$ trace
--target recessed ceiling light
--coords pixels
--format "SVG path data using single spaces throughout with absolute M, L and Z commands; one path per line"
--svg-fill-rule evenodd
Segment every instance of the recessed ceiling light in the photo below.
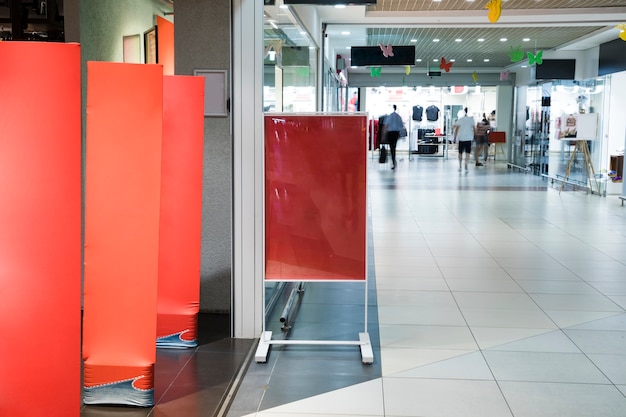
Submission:
M 527 65 L 522 65 L 521 68 L 527 68 Z
M 450 59 L 449 62 L 454 62 L 457 60 L 453 59 Z
M 462 42 L 462 39 L 458 38 L 454 40 L 456 41 L 454 42 Z
M 491 61 L 489 60 L 491 59 L 485 59 L 482 61 L 487 62 Z
M 486 40 L 483 38 L 478 38 L 477 41 L 479 42 L 483 42 Z
M 416 43 L 417 41 L 417 39 L 411 39 L 410 42 L 412 43 Z
M 472 59 L 467 59 L 467 62 L 472 62 Z
M 351 46 L 347 46 L 346 49 L 350 50 L 351 48 Z
M 422 62 L 422 59 L 418 58 L 417 60 L 416 58 L 416 62 Z
M 523 38 L 523 41 L 526 42 L 530 41 L 530 38 Z
M 433 2 L 440 2 L 443 0 L 433 0 Z
M 440 60 L 436 59 L 433 59 L 433 62 L 437 62 Z
M 505 38 L 501 38 L 500 40 L 501 42 L 505 42 L 509 39 Z
M 340 4 L 338 4 L 333 7 L 337 8 L 346 8 L 346 5 Z
M 341 34 L 344 35 L 350 35 L 350 32 L 348 31 L 342 31 Z
M 432 40 L 434 41 L 432 42 L 439 42 L 440 40 L 436 38 Z

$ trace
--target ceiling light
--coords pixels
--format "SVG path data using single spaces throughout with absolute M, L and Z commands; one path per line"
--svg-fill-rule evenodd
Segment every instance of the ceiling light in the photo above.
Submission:
M 418 58 L 417 60 L 416 58 L 416 62 L 422 62 L 422 59 Z
M 333 7 L 337 8 L 346 8 L 346 5 L 340 4 L 338 4 Z
M 454 40 L 456 41 L 454 42 L 462 42 L 462 39 L 458 38 Z
M 432 42 L 439 42 L 440 40 L 436 38 L 432 40 L 434 41 Z
M 417 39 L 411 39 L 410 42 L 412 43 L 416 43 L 417 41 Z
M 484 62 L 488 62 L 491 60 L 489 59 L 484 59 Z
M 450 59 L 449 62 L 454 62 L 457 60 L 453 59 Z
M 472 62 L 472 59 L 467 59 L 467 62 Z
M 350 32 L 348 31 L 343 31 L 342 30 L 341 35 L 350 35 Z
M 527 65 L 522 65 L 521 68 L 527 68 Z
M 351 46 L 347 46 L 346 49 L 350 50 L 351 48 Z
M 523 41 L 526 42 L 530 41 L 530 38 L 523 38 Z
M 433 59 L 433 62 L 437 62 L 440 60 L 436 59 Z
M 505 42 L 509 39 L 505 38 L 501 38 L 500 40 L 501 42 Z
M 479 42 L 483 42 L 486 40 L 484 38 L 480 38 L 476 40 Z

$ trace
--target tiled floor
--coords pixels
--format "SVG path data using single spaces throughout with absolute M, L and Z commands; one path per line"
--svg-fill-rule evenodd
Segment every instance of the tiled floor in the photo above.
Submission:
M 324 416 L 515 417 L 626 417 L 626 210 L 614 195 L 604 198 L 582 192 L 563 191 L 540 178 L 491 161 L 484 167 L 469 166 L 469 173 L 457 172 L 458 164 L 452 152 L 449 159 L 404 156 L 395 170 L 372 159 L 368 169 L 370 235 L 369 264 L 370 271 L 369 330 L 375 349 L 374 365 L 363 365 L 355 347 L 273 346 L 267 363 L 252 363 L 227 416 L 304 417 Z M 308 284 L 290 337 L 340 339 L 358 329 L 355 320 L 363 316 L 363 290 L 352 285 Z
M 238 385 L 239 368 L 254 351 L 253 341 L 228 339 L 228 322 L 201 316 L 200 347 L 193 351 L 159 351 L 156 368 L 155 395 L 158 404 L 149 410 L 124 407 L 83 407 L 81 417 L 196 417 L 205 416 L 322 417 L 625 417 L 626 411 L 626 210 L 614 195 L 607 198 L 559 189 L 542 178 L 511 169 L 504 163 L 490 161 L 485 167 L 469 166 L 469 173 L 460 172 L 453 152 L 448 159 L 403 155 L 396 171 L 372 158 L 368 168 L 369 209 L 368 284 L 368 329 L 374 349 L 374 364 L 362 365 L 357 346 L 273 345 L 266 363 L 251 362 Z M 267 321 L 267 329 L 274 331 L 274 338 L 317 340 L 353 340 L 364 327 L 365 284 L 308 283 L 289 331 L 281 331 L 280 306 Z M 233 401 L 230 387 L 239 385 Z

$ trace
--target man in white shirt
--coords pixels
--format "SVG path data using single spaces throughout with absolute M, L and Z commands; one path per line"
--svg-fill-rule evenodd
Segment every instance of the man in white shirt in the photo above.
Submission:
M 467 106 L 464 110 L 464 116 L 458 119 L 454 126 L 454 137 L 455 141 L 458 141 L 458 148 L 459 170 L 460 172 L 462 168 L 462 164 L 463 152 L 466 156 L 465 161 L 465 171 L 468 171 L 468 162 L 469 162 L 472 145 L 475 133 L 475 122 L 473 117 L 469 116 Z

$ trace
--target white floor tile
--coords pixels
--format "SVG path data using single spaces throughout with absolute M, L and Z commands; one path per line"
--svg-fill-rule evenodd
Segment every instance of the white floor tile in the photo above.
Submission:
M 441 326 L 424 326 L 418 325 L 414 326 L 398 325 L 380 325 L 380 343 L 382 349 L 389 348 L 408 348 L 431 349 L 456 350 L 477 350 L 478 347 L 470 331 L 467 327 Z
M 481 352 L 474 352 L 444 360 L 439 361 L 431 364 L 418 367 L 394 374 L 394 378 L 415 378 L 438 379 L 480 380 L 494 380 L 493 375 L 484 358 Z
M 492 381 L 447 380 L 429 379 L 389 378 L 384 378 L 385 412 L 387 416 L 410 417 L 418 416 L 473 417 L 513 417 L 497 385 Z
M 458 349 L 454 350 L 438 349 L 402 348 L 391 348 L 387 347 L 381 351 L 381 362 L 383 370 L 383 376 L 389 376 L 416 368 L 472 353 L 477 352 L 474 350 L 464 350 Z

